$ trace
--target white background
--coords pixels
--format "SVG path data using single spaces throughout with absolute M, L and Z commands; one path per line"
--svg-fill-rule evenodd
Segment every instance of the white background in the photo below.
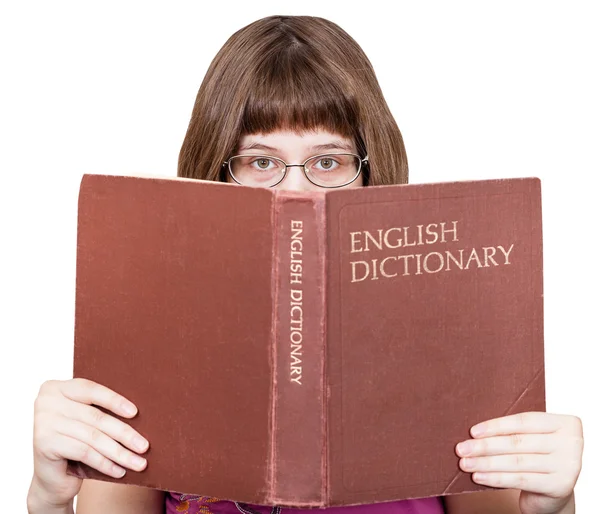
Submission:
M 598 397 L 598 270 L 600 139 L 600 21 L 595 2 L 508 1 L 500 2 L 369 2 L 356 3 L 312 1 L 284 4 L 280 2 L 220 2 L 208 8 L 204 2 L 3 2 L 0 12 L 0 229 L 1 351 L 0 355 L 2 455 L 0 482 L 5 510 L 24 513 L 26 493 L 32 472 L 31 442 L 33 401 L 44 379 L 71 377 L 75 273 L 76 204 L 80 178 L 83 173 L 143 173 L 175 175 L 177 156 L 198 87 L 213 56 L 234 31 L 261 17 L 273 14 L 307 14 L 327 17 L 349 32 L 370 56 L 385 95 L 403 133 L 407 147 L 411 182 L 531 176 L 542 178 L 545 264 L 545 327 L 548 411 L 581 416 L 586 436 L 583 470 L 576 490 L 579 514 L 597 512 L 600 419 Z

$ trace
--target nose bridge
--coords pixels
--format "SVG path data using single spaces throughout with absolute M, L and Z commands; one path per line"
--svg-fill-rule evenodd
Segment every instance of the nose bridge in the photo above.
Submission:
M 317 189 L 318 187 L 311 183 L 306 176 L 304 172 L 304 164 L 286 164 L 286 175 L 284 179 L 277 187 L 283 189 L 295 191 L 304 191 Z

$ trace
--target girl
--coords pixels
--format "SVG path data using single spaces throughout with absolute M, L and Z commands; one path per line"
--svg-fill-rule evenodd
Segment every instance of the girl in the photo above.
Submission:
M 233 35 L 215 57 L 200 88 L 179 159 L 178 176 L 232 182 L 244 185 L 298 190 L 406 183 L 409 175 L 402 136 L 384 100 L 370 62 L 355 41 L 338 26 L 324 19 L 301 16 L 273 16 L 250 24 Z M 142 456 L 150 444 L 128 425 L 98 410 L 97 405 L 124 417 L 134 417 L 137 408 L 126 399 L 101 385 L 81 379 L 43 383 L 35 403 L 34 428 L 34 473 L 28 496 L 29 513 L 73 513 L 73 498 L 78 495 L 78 514 L 197 513 L 280 513 L 280 508 L 247 505 L 209 498 L 94 481 L 82 481 L 66 474 L 66 459 L 78 460 L 116 478 L 124 475 L 126 469 L 140 471 L 147 465 Z M 380 513 L 461 514 L 492 512 L 502 514 L 570 514 L 575 512 L 573 489 L 580 472 L 583 442 L 581 422 L 577 417 L 532 412 L 485 421 L 471 428 L 472 439 L 456 443 L 457 462 L 477 482 L 500 490 L 454 496 L 328 509 L 366 514 Z

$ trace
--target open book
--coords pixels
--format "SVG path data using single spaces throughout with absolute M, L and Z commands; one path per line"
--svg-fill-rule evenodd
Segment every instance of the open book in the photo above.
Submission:
M 531 410 L 545 410 L 543 339 L 542 248 L 540 181 L 534 178 L 385 186 L 298 193 L 186 179 L 84 175 L 79 202 L 74 376 L 99 381 L 136 403 L 140 414 L 128 422 L 150 441 L 147 470 L 115 480 L 81 464 L 71 463 L 69 471 L 87 477 L 259 504 L 318 507 L 370 503 L 485 489 L 460 470 L 454 446 L 468 437 L 471 425 L 495 417 Z

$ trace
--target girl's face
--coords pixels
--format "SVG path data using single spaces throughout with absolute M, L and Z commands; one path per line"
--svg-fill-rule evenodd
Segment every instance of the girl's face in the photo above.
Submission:
M 320 129 L 316 131 L 301 133 L 291 131 L 279 130 L 264 134 L 250 134 L 242 137 L 233 155 L 266 155 L 280 158 L 288 164 L 302 164 L 309 158 L 317 155 L 329 153 L 351 153 L 358 154 L 355 144 L 352 140 L 333 133 Z M 288 167 L 285 179 L 273 188 L 294 191 L 307 191 L 324 190 L 319 186 L 315 185 L 307 179 L 301 166 Z M 356 188 L 363 186 L 363 178 L 362 173 L 359 177 L 343 188 Z M 228 182 L 234 182 L 232 178 L 228 175 Z

